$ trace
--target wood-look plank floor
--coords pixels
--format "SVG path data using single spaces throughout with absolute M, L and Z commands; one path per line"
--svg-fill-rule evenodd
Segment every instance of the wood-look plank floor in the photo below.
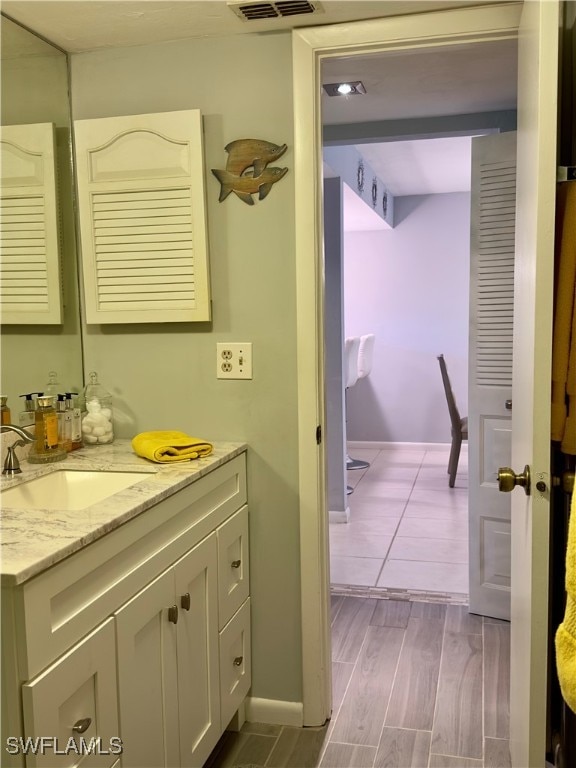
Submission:
M 226 732 L 208 761 L 209 768 L 509 768 L 509 624 L 469 614 L 465 606 L 385 600 L 338 595 L 332 598 L 333 680 L 333 712 L 331 720 L 321 728 L 302 728 L 246 723 L 239 733 Z

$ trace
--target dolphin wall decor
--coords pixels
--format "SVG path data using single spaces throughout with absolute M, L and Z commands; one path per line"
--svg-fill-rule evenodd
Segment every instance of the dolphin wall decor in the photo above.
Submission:
M 273 184 L 280 180 L 287 172 L 289 168 L 268 167 L 269 163 L 273 162 L 283 155 L 287 148 L 286 144 L 278 145 L 264 140 L 254 139 L 241 139 L 230 142 L 225 148 L 228 155 L 226 169 L 210 169 L 221 185 L 219 202 L 223 201 L 232 191 L 248 205 L 254 205 L 252 195 L 258 192 L 259 200 L 264 199 L 269 193 Z

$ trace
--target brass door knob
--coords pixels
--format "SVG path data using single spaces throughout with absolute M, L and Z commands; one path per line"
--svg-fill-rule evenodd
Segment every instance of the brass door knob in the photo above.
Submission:
M 72 730 L 78 733 L 84 733 L 91 726 L 92 719 L 88 717 L 79 720 L 72 726 Z
M 523 473 L 516 474 L 510 467 L 501 467 L 498 471 L 498 487 L 500 492 L 511 492 L 516 486 L 520 486 L 524 488 L 526 495 L 530 495 L 530 469 L 527 464 L 524 469 Z

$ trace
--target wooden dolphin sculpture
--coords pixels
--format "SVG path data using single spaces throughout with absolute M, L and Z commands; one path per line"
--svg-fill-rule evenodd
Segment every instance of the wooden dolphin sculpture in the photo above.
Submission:
M 258 192 L 260 200 L 264 199 L 270 191 L 273 184 L 280 180 L 287 172 L 289 168 L 271 167 L 266 167 L 262 173 L 256 176 L 250 173 L 240 176 L 235 175 L 226 170 L 212 169 L 212 172 L 221 184 L 221 189 L 219 199 L 220 203 L 233 191 L 241 200 L 250 205 L 255 204 L 251 195 Z
M 224 147 L 229 156 L 227 161 L 226 170 L 230 173 L 240 176 L 249 168 L 253 165 L 254 169 L 253 175 L 256 177 L 260 175 L 269 163 L 277 160 L 283 155 L 287 148 L 287 144 L 279 145 L 263 140 L 253 139 L 240 139 L 231 142 Z

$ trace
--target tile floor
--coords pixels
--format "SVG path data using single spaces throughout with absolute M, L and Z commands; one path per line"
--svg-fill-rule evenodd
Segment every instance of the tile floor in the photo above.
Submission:
M 348 482 L 355 490 L 348 498 L 351 514 L 348 524 L 330 523 L 331 586 L 333 592 L 343 591 L 347 587 L 397 592 L 404 590 L 421 593 L 423 599 L 428 597 L 427 593 L 443 593 L 454 602 L 466 602 L 468 590 L 467 447 L 463 444 L 455 487 L 449 489 L 447 471 L 449 446 L 431 445 L 427 450 L 400 445 L 384 448 L 349 448 L 350 456 L 371 462 L 369 469 L 348 471 Z
M 348 472 L 348 482 L 356 488 L 350 497 L 351 523 L 330 525 L 331 572 L 333 714 L 329 722 L 317 729 L 245 723 L 240 732 L 226 732 L 208 762 L 210 768 L 506 768 L 510 768 L 509 740 L 509 697 L 510 623 L 467 613 L 467 453 L 464 447 L 454 490 L 447 487 L 448 448 L 431 447 L 424 450 L 401 447 L 382 449 L 351 449 L 351 455 L 371 461 L 369 470 Z
M 226 732 L 208 762 L 209 768 L 410 768 L 510 768 L 509 739 L 509 623 L 469 614 L 466 606 L 355 597 L 332 595 L 332 657 L 333 711 L 331 720 L 321 728 L 304 728 L 246 723 L 239 733 Z

